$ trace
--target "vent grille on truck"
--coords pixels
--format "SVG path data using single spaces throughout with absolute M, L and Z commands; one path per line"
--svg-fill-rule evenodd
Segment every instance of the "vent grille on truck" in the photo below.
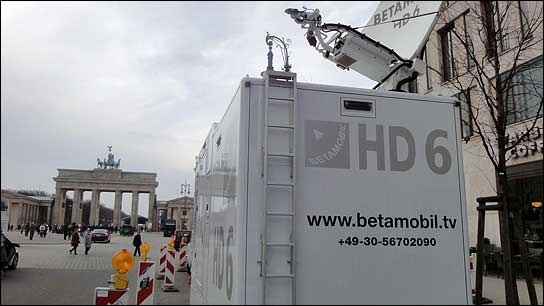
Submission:
M 337 60 L 336 58 L 337 66 L 338 66 L 343 69 L 345 69 L 352 65 L 352 64 L 356 62 L 356 60 L 345 54 L 341 54 Z

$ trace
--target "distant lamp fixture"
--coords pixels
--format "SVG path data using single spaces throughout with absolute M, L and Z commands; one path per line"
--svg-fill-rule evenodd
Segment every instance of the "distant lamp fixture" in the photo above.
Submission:
M 537 208 L 538 208 L 542 206 L 542 202 L 532 202 L 531 205 L 532 207 Z
M 185 196 L 190 195 L 191 191 L 190 190 L 190 183 L 189 185 L 186 181 L 185 184 L 181 184 L 181 194 Z
M 290 72 L 290 68 L 292 67 L 289 63 L 289 53 L 288 48 L 291 43 L 291 40 L 287 38 L 288 39 L 281 38 L 271 35 L 267 32 L 265 40 L 266 44 L 268 45 L 269 51 L 267 55 L 268 59 L 268 63 L 267 70 L 272 71 L 274 70 L 272 65 L 273 59 L 272 47 L 275 43 L 280 50 L 284 61 L 284 65 L 283 70 L 286 72 Z

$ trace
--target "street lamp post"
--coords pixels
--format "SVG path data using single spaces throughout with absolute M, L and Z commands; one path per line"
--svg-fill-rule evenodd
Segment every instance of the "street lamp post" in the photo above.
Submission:
M 267 70 L 274 70 L 272 65 L 273 59 L 272 47 L 274 43 L 280 49 L 284 62 L 284 66 L 283 68 L 285 72 L 290 72 L 291 65 L 289 63 L 289 57 L 288 48 L 291 43 L 291 39 L 285 39 L 274 36 L 267 33 L 265 40 L 267 45 L 268 45 L 269 51 L 267 55 L 268 59 L 268 63 Z

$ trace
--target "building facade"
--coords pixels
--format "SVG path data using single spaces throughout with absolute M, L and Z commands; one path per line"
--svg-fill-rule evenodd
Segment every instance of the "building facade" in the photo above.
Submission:
M 166 201 L 158 201 L 157 204 L 158 216 L 159 230 L 161 225 L 167 220 L 176 220 L 176 230 L 186 229 L 190 231 L 192 230 L 193 218 L 193 214 L 194 198 L 186 196 Z
M 522 1 L 489 1 L 485 4 L 479 1 L 443 1 L 443 6 L 436 25 L 433 29 L 419 57 L 427 63 L 427 70 L 410 87 L 410 91 L 426 94 L 457 97 L 461 104 L 461 122 L 466 198 L 469 226 L 469 246 L 476 246 L 478 217 L 476 198 L 497 195 L 496 173 L 480 136 L 493 129 L 494 123 L 491 116 L 486 116 L 486 95 L 490 94 L 496 84 L 481 82 L 476 69 L 476 60 L 484 68 L 481 72 L 490 80 L 497 75 L 489 61 L 493 58 L 486 42 L 487 25 L 502 29 L 497 35 L 497 45 L 500 68 L 499 73 L 501 78 L 512 73 L 512 80 L 530 80 L 530 87 L 528 81 L 513 83 L 505 98 L 510 115 L 507 120 L 508 141 L 513 145 L 527 129 L 533 130 L 507 153 L 507 176 L 517 205 L 521 206 L 525 235 L 532 235 L 533 239 L 542 241 L 542 212 L 543 190 L 543 164 L 542 91 L 543 59 L 542 2 Z M 493 244 L 500 245 L 498 212 L 487 212 L 485 234 Z M 517 69 L 512 69 L 513 63 L 517 63 Z M 487 151 L 494 152 L 492 146 Z
M 53 201 L 52 197 L 31 196 L 20 194 L 14 191 L 8 190 L 1 190 L 1 198 L 2 206 L 5 206 L 7 214 L 7 225 L 11 226 L 12 224 L 16 229 L 18 225 L 23 225 L 27 223 L 46 224 L 51 224 L 51 210 Z

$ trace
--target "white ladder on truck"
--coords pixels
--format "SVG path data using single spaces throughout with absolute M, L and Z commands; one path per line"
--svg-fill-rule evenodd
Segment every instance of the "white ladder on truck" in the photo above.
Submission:
M 263 156 L 264 202 L 264 229 L 261 238 L 262 255 L 261 260 L 261 277 L 263 277 L 263 304 L 267 304 L 267 294 L 270 289 L 268 283 L 270 279 L 278 279 L 282 281 L 291 282 L 291 304 L 296 304 L 295 270 L 295 217 L 296 171 L 296 130 L 296 112 L 297 82 L 295 73 L 267 70 L 263 75 L 265 83 L 264 118 Z M 289 248 L 290 255 L 287 263 L 290 271 L 286 273 L 270 273 L 267 268 L 267 263 L 269 262 L 270 248 Z M 270 218 L 290 218 L 291 229 L 288 241 L 272 242 L 268 239 Z M 270 159 L 288 158 L 290 162 L 290 172 L 289 179 L 280 181 L 270 181 L 269 166 Z M 279 129 L 288 132 L 290 150 L 280 153 L 277 149 L 269 148 L 269 137 L 271 132 Z M 285 188 L 290 194 L 290 209 L 278 209 L 281 201 L 271 196 L 271 188 Z M 282 112 L 283 118 L 278 118 L 277 113 L 275 118 L 271 118 L 269 107 L 273 103 L 281 103 L 289 105 L 289 112 Z M 271 83 L 280 84 L 276 89 L 292 91 L 292 95 L 277 97 L 271 97 Z M 278 124 L 271 119 L 283 122 Z M 285 297 L 289 292 L 282 292 Z

